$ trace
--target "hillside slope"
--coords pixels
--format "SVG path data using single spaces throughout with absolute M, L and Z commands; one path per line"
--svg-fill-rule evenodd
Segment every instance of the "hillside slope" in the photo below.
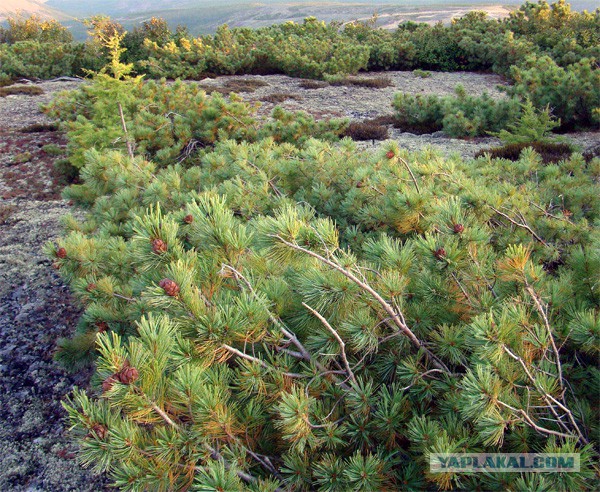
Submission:
M 21 13 L 25 15 L 30 15 L 34 14 L 44 18 L 50 18 L 62 21 L 72 20 L 74 17 L 56 8 L 51 7 L 45 4 L 45 1 L 31 0 L 0 0 L 0 21 L 4 21 L 9 14 Z

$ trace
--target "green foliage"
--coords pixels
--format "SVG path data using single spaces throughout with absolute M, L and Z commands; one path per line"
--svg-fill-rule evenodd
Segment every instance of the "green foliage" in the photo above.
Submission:
M 16 15 L 9 15 L 5 22 L 9 25 L 5 28 L 0 26 L 0 43 L 12 44 L 17 42 L 26 41 L 37 41 L 41 43 L 68 43 L 72 42 L 72 36 L 68 29 L 55 20 L 44 20 L 35 15 L 27 17 L 18 14 Z
M 419 69 L 415 69 L 417 70 L 413 70 L 413 74 L 418 77 L 421 78 L 427 78 L 431 77 L 431 72 Z
M 492 131 L 499 131 L 516 120 L 520 111 L 519 101 L 515 99 L 494 99 L 485 93 L 481 96 L 468 96 L 460 85 L 456 87 L 456 96 L 414 95 L 403 93 L 396 94 L 393 105 L 396 111 L 397 125 L 404 130 L 425 133 L 441 130 L 453 137 L 471 137 L 483 135 Z
M 362 70 L 414 70 L 418 76 L 426 76 L 428 70 L 466 70 L 491 71 L 508 77 L 514 84 L 507 91 L 523 100 L 529 99 L 539 111 L 548 106 L 562 122 L 563 129 L 590 126 L 600 121 L 600 83 L 597 62 L 600 57 L 600 11 L 575 13 L 561 0 L 551 5 L 542 0 L 535 3 L 527 2 L 503 20 L 489 19 L 483 12 L 470 12 L 446 26 L 406 22 L 393 31 L 376 28 L 376 18 L 363 22 L 327 24 L 309 17 L 300 24 L 290 22 L 258 29 L 219 27 L 214 35 L 205 35 L 194 38 L 183 28 L 171 31 L 165 21 L 153 17 L 127 34 L 119 23 L 101 15 L 87 20 L 91 40 L 84 44 L 72 44 L 67 30 L 55 22 L 44 22 L 37 18 L 15 18 L 9 21 L 9 28 L 0 31 L 0 76 L 9 80 L 18 77 L 48 78 L 58 75 L 78 75 L 98 70 L 114 59 L 114 47 L 109 47 L 109 41 L 119 39 L 125 65 L 130 65 L 136 73 L 156 78 L 202 79 L 209 75 L 256 74 L 278 74 L 381 87 L 388 85 L 386 79 L 348 78 Z M 455 107 L 439 119 L 429 119 L 414 126 L 425 128 L 441 128 L 446 116 L 445 128 L 453 135 L 469 136 L 502 129 L 492 121 L 481 121 L 481 117 L 495 119 L 494 114 L 482 115 L 480 110 Z M 416 113 L 416 120 L 424 116 L 421 107 Z M 422 105 L 406 101 L 409 106 Z M 18 48 L 15 44 L 30 43 Z
M 284 143 L 291 120 L 281 114 L 278 125 L 257 127 L 254 143 L 217 131 L 217 138 L 185 165 L 159 160 L 168 147 L 155 151 L 156 164 L 143 159 L 139 139 L 134 158 L 117 151 L 85 150 L 80 184 L 69 187 L 64 196 L 88 210 L 84 219 L 66 218 L 68 234 L 46 250 L 85 308 L 76 338 L 63 342 L 59 357 L 76 367 L 97 350 L 97 372 L 90 396 L 78 390 L 65 404 L 81 446 L 81 462 L 105 473 L 123 490 L 241 489 L 354 490 L 453 488 L 497 490 L 533 484 L 529 476 L 429 474 L 428 452 L 559 450 L 582 453 L 581 472 L 548 479 L 544 486 L 563 491 L 594 487 L 593 449 L 588 445 L 598 428 L 597 368 L 600 259 L 597 224 L 600 216 L 597 188 L 600 160 L 584 165 L 581 155 L 546 166 L 533 150 L 524 150 L 519 161 L 444 159 L 429 150 L 409 155 L 390 142 L 368 154 L 347 139 L 334 144 L 313 139 L 300 146 Z M 175 84 L 172 93 L 160 84 L 111 80 L 106 89 L 129 94 L 135 106 L 139 89 L 169 99 L 204 97 L 193 85 Z M 92 84 L 75 96 L 90 117 L 101 91 Z M 105 140 L 94 145 L 107 150 L 114 138 L 96 117 L 87 121 Z M 127 116 L 128 132 L 136 136 L 138 122 Z M 553 398 L 563 406 L 543 404 Z
M 280 25 L 254 30 L 246 29 L 230 29 L 225 25 L 220 27 L 214 36 L 204 36 L 194 39 L 184 37 L 166 42 L 147 40 L 145 47 L 149 53 L 148 61 L 141 63 L 140 67 L 154 75 L 198 79 L 208 74 L 282 73 L 296 77 L 322 78 L 327 74 L 350 74 L 366 68 L 369 55 L 368 47 L 348 43 L 335 24 L 328 25 L 313 18 L 308 18 L 300 25 L 290 22 Z
M 82 44 L 53 43 L 45 43 L 35 40 L 26 40 L 8 44 L 0 44 L 0 72 L 4 72 L 7 76 L 14 79 L 18 77 L 47 79 L 64 75 L 73 75 L 80 74 L 80 70 L 84 48 Z
M 504 129 L 497 133 L 491 133 L 496 136 L 505 144 L 519 144 L 535 142 L 546 143 L 550 142 L 549 135 L 553 129 L 560 126 L 560 120 L 555 120 L 551 114 L 549 106 L 538 112 L 528 99 L 522 106 L 522 111 L 519 120 L 514 124 L 507 125 L 507 129 Z
M 92 83 L 83 85 L 78 90 L 61 95 L 45 108 L 50 117 L 61 119 L 69 137 L 68 147 L 71 164 L 79 169 L 84 165 L 86 149 L 125 149 L 131 143 L 136 153 L 154 161 L 159 167 L 178 162 L 192 162 L 195 155 L 203 149 L 211 146 L 218 140 L 228 139 L 254 141 L 269 136 L 280 142 L 288 142 L 301 145 L 310 137 L 333 140 L 343 133 L 347 125 L 345 120 L 318 121 L 304 112 L 288 112 L 277 106 L 269 119 L 259 120 L 255 115 L 258 105 L 247 104 L 234 94 L 226 98 L 217 92 L 207 96 L 200 86 L 179 81 L 171 84 L 163 80 L 144 83 L 139 76 L 121 81 L 105 74 L 98 74 Z M 113 61 L 110 70 L 118 75 L 123 74 L 122 65 L 118 60 Z
M 589 126 L 593 121 L 595 112 L 600 106 L 600 71 L 595 60 L 589 59 L 582 59 L 575 63 L 566 67 L 561 67 L 548 56 L 540 57 L 531 56 L 526 59 L 524 65 L 511 67 L 511 74 L 514 80 L 514 85 L 507 88 L 507 92 L 511 95 L 529 98 L 532 104 L 537 108 L 550 107 L 554 116 L 561 119 L 562 126 L 566 128 Z

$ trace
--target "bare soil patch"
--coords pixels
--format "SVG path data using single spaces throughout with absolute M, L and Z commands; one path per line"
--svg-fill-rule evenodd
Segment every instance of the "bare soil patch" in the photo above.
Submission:
M 51 262 L 41 253 L 43 244 L 61 234 L 60 220 L 70 209 L 60 197 L 62 186 L 60 177 L 54 169 L 56 149 L 64 148 L 66 141 L 64 136 L 48 125 L 49 121 L 38 109 L 39 104 L 50 99 L 57 90 L 74 87 L 73 83 L 41 83 L 44 95 L 10 95 L 0 100 L 0 259 L 0 409 L 0 491 L 97 491 L 106 489 L 104 480 L 77 466 L 74 448 L 66 435 L 67 422 L 60 402 L 74 386 L 87 387 L 91 371 L 69 375 L 52 360 L 58 338 L 71 335 L 80 315 L 80 309 L 70 296 L 68 288 L 51 267 Z M 22 131 L 22 127 L 35 124 L 40 126 Z

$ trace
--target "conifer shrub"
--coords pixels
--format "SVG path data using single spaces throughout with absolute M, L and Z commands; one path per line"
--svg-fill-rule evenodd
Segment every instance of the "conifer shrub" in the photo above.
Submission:
M 79 169 L 83 166 L 86 149 L 132 149 L 161 166 L 169 165 L 175 161 L 190 162 L 201 150 L 211 146 L 218 140 L 227 139 L 254 141 L 270 136 L 281 142 L 288 142 L 300 145 L 311 136 L 331 141 L 340 137 L 347 125 L 347 120 L 337 119 L 318 121 L 306 113 L 289 112 L 279 107 L 274 108 L 270 118 L 259 120 L 256 116 L 257 106 L 244 102 L 235 94 L 225 97 L 217 92 L 208 96 L 199 85 L 178 81 L 169 85 L 165 80 L 144 82 L 140 76 L 120 81 L 106 74 L 98 74 L 92 83 L 82 85 L 78 90 L 62 94 L 45 108 L 50 117 L 59 119 L 69 138 L 68 148 L 71 164 Z M 263 81 L 251 79 L 248 85 L 261 86 Z
M 523 64 L 511 67 L 511 75 L 514 80 L 514 84 L 506 88 L 507 94 L 529 99 L 536 108 L 550 107 L 554 116 L 560 119 L 562 129 L 568 129 L 589 126 L 595 122 L 594 113 L 600 106 L 600 71 L 597 66 L 597 61 L 593 59 L 582 59 L 577 62 L 565 67 L 560 66 L 548 56 L 538 57 L 532 55 L 525 60 Z
M 69 30 L 57 21 L 52 19 L 44 19 L 34 14 L 27 17 L 18 13 L 15 15 L 8 15 L 5 22 L 6 26 L 0 26 L 0 43 L 11 44 L 23 41 L 38 41 L 44 43 L 70 43 L 73 39 Z
M 517 144 L 533 142 L 542 143 L 551 143 L 552 139 L 551 134 L 553 129 L 559 127 L 561 123 L 560 119 L 556 119 L 552 116 L 549 105 L 539 111 L 535 109 L 531 101 L 528 100 L 521 105 L 522 111 L 520 116 L 516 123 L 506 125 L 506 128 L 497 133 L 490 133 L 499 138 L 505 144 Z
M 456 96 L 414 95 L 403 93 L 395 94 L 393 105 L 396 111 L 397 125 L 404 130 L 419 133 L 429 133 L 440 130 L 454 137 L 470 137 L 481 136 L 487 133 L 500 131 L 515 122 L 519 116 L 521 110 L 519 101 L 515 98 L 505 99 L 494 99 L 485 93 L 481 96 L 473 96 L 467 95 L 463 87 L 459 85 L 456 89 Z
M 115 150 L 86 150 L 80 183 L 67 189 L 64 196 L 88 211 L 84 218 L 66 218 L 67 235 L 46 250 L 85 308 L 76 337 L 61 341 L 58 359 L 73 367 L 95 358 L 97 370 L 91 393 L 76 390 L 64 404 L 81 447 L 80 462 L 108 475 L 122 490 L 291 490 L 519 489 L 586 490 L 596 485 L 594 466 L 598 426 L 597 375 L 600 256 L 598 250 L 600 207 L 597 191 L 600 159 L 585 165 L 580 155 L 546 166 L 534 150 L 524 150 L 518 161 L 445 159 L 428 149 L 412 155 L 388 141 L 373 153 L 361 152 L 348 138 L 334 144 L 312 138 L 300 146 L 266 137 L 254 142 L 236 141 L 220 131 L 220 137 L 191 163 L 159 164 Z M 581 471 L 567 474 L 430 474 L 429 452 L 521 451 L 580 452 Z
M 429 78 L 431 77 L 431 73 L 432 72 L 419 69 L 415 69 L 414 71 L 413 69 L 413 73 L 416 77 L 423 78 Z

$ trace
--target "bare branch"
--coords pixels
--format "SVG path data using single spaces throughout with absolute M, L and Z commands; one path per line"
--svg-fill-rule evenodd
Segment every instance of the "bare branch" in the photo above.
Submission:
M 406 335 L 416 347 L 425 351 L 431 359 L 433 364 L 439 369 L 449 373 L 450 371 L 441 360 L 430 351 L 416 336 L 403 320 L 403 316 L 392 308 L 368 283 L 364 282 L 351 272 L 342 267 L 338 264 L 312 251 L 290 242 L 275 234 L 276 238 L 288 246 L 294 249 L 302 252 L 312 257 L 333 268 L 341 273 L 364 290 L 373 296 L 390 317 L 396 327 Z
M 340 346 L 341 352 L 341 356 L 345 366 L 348 373 L 349 378 L 356 384 L 356 379 L 353 373 L 349 363 L 347 357 L 345 349 L 345 343 L 337 332 L 323 316 L 315 310 L 305 303 L 303 301 L 302 305 L 321 321 L 321 322 L 337 340 Z
M 407 161 L 401 157 L 398 156 L 399 161 L 402 162 L 407 169 L 415 186 L 417 193 L 419 194 L 421 193 L 416 179 Z
M 495 208 L 491 206 L 490 207 L 493 211 L 505 218 L 514 225 L 524 229 L 531 233 L 534 238 L 535 239 L 545 246 L 549 246 L 541 237 L 537 235 L 525 221 L 524 219 L 522 223 L 516 221 L 506 214 Z
M 264 361 L 258 358 L 245 353 L 226 344 L 223 344 L 222 347 L 234 354 L 242 358 L 258 364 L 262 367 L 268 370 L 278 372 L 277 368 L 270 366 Z M 296 378 L 302 378 L 307 376 L 301 374 L 295 373 L 283 372 L 282 374 L 289 377 Z
M 129 155 L 132 160 L 134 159 L 134 154 L 133 145 L 129 138 L 128 130 L 127 129 L 123 111 L 121 103 L 119 101 L 118 105 L 123 131 L 124 131 L 126 144 L 128 152 Z

